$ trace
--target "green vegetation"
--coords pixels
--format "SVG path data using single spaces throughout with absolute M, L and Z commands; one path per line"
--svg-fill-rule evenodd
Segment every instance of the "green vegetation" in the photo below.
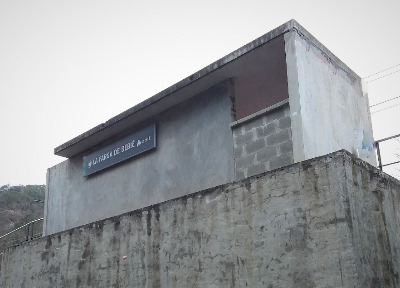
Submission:
M 5 185 L 0 187 L 0 236 L 20 227 L 29 222 L 43 217 L 44 205 L 45 185 L 30 185 L 22 186 L 24 185 L 15 186 Z

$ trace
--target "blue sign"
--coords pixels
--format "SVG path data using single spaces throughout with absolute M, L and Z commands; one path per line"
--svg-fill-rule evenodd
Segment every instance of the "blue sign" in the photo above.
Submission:
M 83 157 L 83 163 L 82 176 L 85 177 L 100 171 L 145 152 L 156 147 L 156 125 L 153 124 L 136 132 L 110 145 L 88 155 Z

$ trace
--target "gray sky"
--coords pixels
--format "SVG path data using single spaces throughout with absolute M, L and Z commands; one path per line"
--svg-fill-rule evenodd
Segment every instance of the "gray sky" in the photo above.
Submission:
M 400 41 L 397 30 L 400 26 L 400 0 L 308 1 L 234 1 L 188 1 L 174 0 L 166 1 L 88 0 L 49 1 L 37 0 L 0 0 L 0 95 L 1 99 L 0 126 L 1 139 L 0 184 L 44 184 L 47 168 L 66 159 L 53 155 L 53 149 L 63 143 L 161 91 L 207 65 L 291 19 L 295 19 L 338 57 L 360 76 L 364 77 L 400 63 Z M 397 116 L 400 112 L 400 105 L 383 111 L 372 114 L 375 140 L 400 132 L 400 125 Z M 368 84 L 371 105 L 400 95 L 400 72 Z M 400 103 L 398 99 L 379 106 L 375 111 Z M 386 73 L 400 70 L 399 65 Z

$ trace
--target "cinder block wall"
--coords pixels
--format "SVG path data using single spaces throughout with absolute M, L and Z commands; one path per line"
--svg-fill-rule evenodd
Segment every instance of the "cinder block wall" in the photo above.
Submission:
M 289 106 L 285 100 L 282 103 L 263 110 L 237 122 L 233 123 L 232 128 L 234 148 L 235 172 L 235 178 L 238 180 L 288 165 L 293 163 L 293 149 L 290 114 Z
M 21 246 L 7 249 L 0 257 L 0 287 L 274 287 L 387 287 L 400 287 L 400 240 L 398 236 L 400 220 L 400 182 L 384 174 L 375 168 L 355 158 L 346 152 L 342 151 L 329 155 L 295 164 L 270 172 L 182 197 L 112 218 L 44 237 Z

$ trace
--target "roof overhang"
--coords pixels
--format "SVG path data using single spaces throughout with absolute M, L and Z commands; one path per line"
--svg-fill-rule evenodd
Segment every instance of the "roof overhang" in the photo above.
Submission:
M 327 54 L 348 71 L 353 72 L 331 53 L 310 34 L 294 20 L 291 20 L 286 23 L 271 31 L 202 69 L 168 88 L 99 125 L 68 141 L 54 149 L 54 154 L 70 158 L 82 153 L 103 142 L 122 133 L 128 129 L 182 102 L 215 85 L 227 79 L 234 77 L 236 68 L 234 64 L 235 60 L 277 37 L 291 31 L 295 31 L 310 40 L 314 45 Z

